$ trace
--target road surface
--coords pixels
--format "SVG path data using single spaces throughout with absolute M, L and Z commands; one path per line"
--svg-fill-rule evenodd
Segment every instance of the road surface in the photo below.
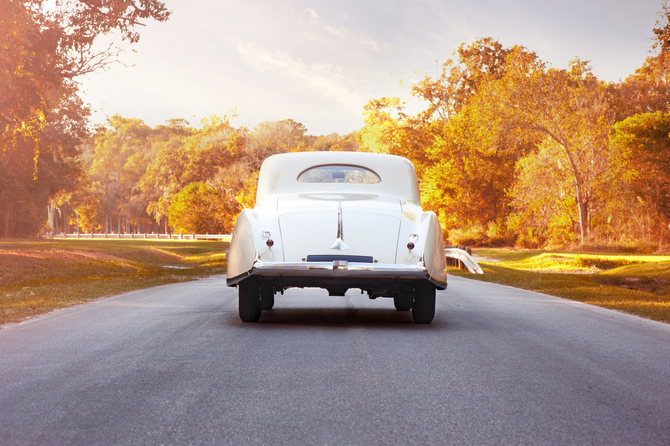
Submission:
M 538 444 L 670 445 L 670 326 L 545 295 L 451 276 L 448 291 L 438 292 L 436 316 L 431 325 L 415 325 L 408 312 L 396 312 L 390 299 L 370 300 L 351 289 L 345 297 L 328 297 L 326 290 L 288 290 L 256 324 L 244 324 L 238 319 L 236 289 L 226 288 L 223 276 L 138 291 L 63 310 L 0 330 L 0 444 L 88 445 L 97 444 L 232 444 L 415 445 L 438 444 Z

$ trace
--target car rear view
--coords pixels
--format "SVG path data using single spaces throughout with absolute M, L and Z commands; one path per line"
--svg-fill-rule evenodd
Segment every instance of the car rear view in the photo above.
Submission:
M 308 152 L 276 155 L 267 159 L 261 168 L 255 209 L 244 210 L 237 219 L 230 250 L 227 282 L 229 286 L 238 286 L 240 317 L 245 322 L 258 321 L 262 311 L 272 309 L 275 295 L 293 287 L 317 287 L 326 289 L 330 295 L 341 296 L 350 288 L 360 288 L 372 299 L 383 297 L 393 298 L 396 308 L 401 311 L 412 310 L 413 319 L 419 323 L 430 323 L 434 317 L 435 289 L 446 289 L 446 264 L 440 226 L 434 213 L 421 211 L 417 181 L 412 164 L 404 158 L 382 154 L 338 152 Z

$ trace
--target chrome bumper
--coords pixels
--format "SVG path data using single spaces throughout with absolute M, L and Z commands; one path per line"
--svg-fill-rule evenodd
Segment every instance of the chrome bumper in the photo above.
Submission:
M 446 288 L 446 283 L 439 282 L 430 277 L 424 265 L 406 265 L 350 262 L 345 261 L 319 262 L 277 262 L 267 263 L 257 259 L 251 270 L 240 276 L 227 279 L 227 286 L 233 286 L 242 280 L 253 275 L 258 275 L 264 277 L 277 277 L 281 276 L 290 277 L 359 278 L 391 278 L 414 279 L 428 279 L 441 289 Z

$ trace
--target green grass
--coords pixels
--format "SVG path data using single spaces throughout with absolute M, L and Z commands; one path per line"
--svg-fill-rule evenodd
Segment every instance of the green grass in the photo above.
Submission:
M 548 252 L 532 250 L 475 249 L 473 254 L 484 271 L 485 275 L 474 275 L 453 269 L 450 273 L 479 280 L 503 284 L 627 312 L 663 322 L 670 323 L 670 256 L 563 252 Z
M 17 322 L 33 316 L 93 299 L 154 286 L 197 279 L 211 275 L 224 273 L 226 269 L 225 252 L 230 243 L 211 241 L 138 240 L 0 240 L 0 324 Z

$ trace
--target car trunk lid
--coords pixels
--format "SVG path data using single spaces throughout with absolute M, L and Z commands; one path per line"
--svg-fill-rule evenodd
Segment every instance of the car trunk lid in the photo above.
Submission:
M 399 217 L 388 214 L 392 212 L 401 212 L 400 201 L 394 197 L 373 194 L 333 193 L 303 193 L 281 196 L 278 201 L 279 221 L 284 261 L 290 262 L 301 261 L 311 255 L 328 256 L 346 255 L 361 256 L 372 256 L 374 260 L 380 263 L 395 263 L 400 223 Z M 338 243 L 338 231 L 341 227 L 342 243 Z M 341 209 L 341 217 L 337 216 Z

